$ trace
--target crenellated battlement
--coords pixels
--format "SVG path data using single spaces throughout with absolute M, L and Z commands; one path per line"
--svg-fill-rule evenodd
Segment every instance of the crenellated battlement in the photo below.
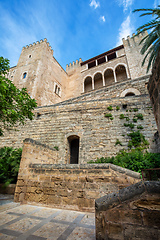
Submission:
M 83 62 L 81 58 L 78 58 L 80 59 L 75 61 L 77 62 L 73 61 L 72 63 L 66 65 L 66 71 L 69 71 L 74 69 L 80 66 L 81 63 Z
M 43 38 L 45 39 L 41 39 L 40 41 L 33 42 L 33 44 L 30 44 L 23 47 L 22 50 L 30 49 L 30 48 L 40 45 L 45 42 L 47 45 L 49 50 L 50 50 L 53 56 L 53 50 L 49 43 L 48 41 L 47 43 L 47 38 Z
M 147 35 L 148 35 L 147 31 L 143 32 L 145 33 L 139 33 L 141 34 L 137 35 L 134 33 L 133 32 L 132 36 L 127 36 L 127 39 L 123 38 L 122 37 L 123 45 L 126 47 L 133 47 L 138 46 L 140 42 L 142 39 L 143 38 Z

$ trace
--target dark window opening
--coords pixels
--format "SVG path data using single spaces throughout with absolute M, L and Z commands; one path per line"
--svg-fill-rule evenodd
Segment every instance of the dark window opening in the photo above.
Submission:
M 78 164 L 79 158 L 79 137 L 77 136 L 72 136 L 68 138 L 70 151 L 70 164 Z
M 99 65 L 106 62 L 106 58 L 104 57 L 99 59 L 98 60 L 98 65 Z
M 127 107 L 127 104 L 123 104 L 122 107 L 124 109 L 128 108 Z
M 96 61 L 94 61 L 88 64 L 88 69 L 96 66 Z
M 126 97 L 131 96 L 135 96 L 135 94 L 131 92 L 128 93 L 124 96 Z
M 23 79 L 25 79 L 27 75 L 26 71 L 24 74 L 23 72 Z
M 31 55 L 29 55 L 29 58 L 31 58 Z
M 107 55 L 108 61 L 109 61 L 116 58 L 116 53 L 114 51 L 114 53 Z

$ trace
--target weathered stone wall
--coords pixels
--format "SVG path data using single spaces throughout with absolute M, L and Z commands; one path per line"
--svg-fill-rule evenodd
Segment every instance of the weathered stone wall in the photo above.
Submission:
M 39 42 L 28 45 L 30 46 L 23 47 L 18 63 L 16 67 L 10 69 L 9 76 L 8 76 L 18 88 L 26 87 L 28 93 L 31 97 L 36 99 L 38 106 L 48 105 L 63 101 L 65 98 L 65 88 L 68 76 L 67 74 L 53 56 L 53 51 L 49 45 L 46 38 L 45 40 Z M 60 89 L 59 95 L 55 93 L 55 88 L 56 84 Z M 22 78 L 24 73 L 26 73 L 26 78 Z
M 160 232 L 160 182 L 140 182 L 122 189 L 118 192 L 116 192 L 103 197 L 96 200 L 95 204 L 96 216 L 96 240 L 106 240 L 110 239 L 115 240 L 124 240 L 128 239 L 137 240 L 135 239 L 144 240 L 149 240 L 153 239 L 155 240 L 159 240 Z
M 58 152 L 51 149 L 30 139 L 26 139 L 24 143 L 19 173 L 15 193 L 15 201 L 40 203 L 58 207 L 79 210 L 94 211 L 94 204 L 95 198 L 103 196 L 107 193 L 113 192 L 137 182 L 140 181 L 140 174 L 111 164 L 85 164 L 79 165 L 71 164 L 56 164 L 56 154 Z
M 68 101 L 51 106 L 41 107 L 35 109 L 35 117 L 33 121 L 27 121 L 26 125 L 17 127 L 15 131 L 6 132 L 1 140 L 0 147 L 6 146 L 21 147 L 25 138 L 31 138 L 47 145 L 52 148 L 58 146 L 59 161 L 65 164 L 70 162 L 69 155 L 69 145 L 68 138 L 73 135 L 79 136 L 80 140 L 79 151 L 79 163 L 86 163 L 89 161 L 102 157 L 115 155 L 120 149 L 127 148 L 129 138 L 126 134 L 130 133 L 130 128 L 124 126 L 124 123 L 128 123 L 125 118 L 120 120 L 120 114 L 123 114 L 129 117 L 129 122 L 133 122 L 133 118 L 137 113 L 141 113 L 145 120 L 139 120 L 135 123 L 135 131 L 138 125 L 142 125 L 144 127 L 141 131 L 149 142 L 150 144 L 150 151 L 156 152 L 156 143 L 154 137 L 155 132 L 157 132 L 157 129 L 154 117 L 148 96 L 147 94 L 142 96 L 131 97 L 125 98 L 103 99 L 91 101 L 67 102 Z M 104 113 L 111 113 L 114 119 L 106 118 Z M 122 144 L 122 146 L 119 145 L 115 146 L 117 138 Z M 113 109 L 111 112 L 106 108 L 112 105 Z M 118 105 L 120 109 L 117 112 L 116 108 Z M 139 111 L 134 112 L 134 108 Z

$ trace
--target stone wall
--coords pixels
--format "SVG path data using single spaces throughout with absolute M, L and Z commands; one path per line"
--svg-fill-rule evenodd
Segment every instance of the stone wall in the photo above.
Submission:
M 90 211 L 94 211 L 95 198 L 101 197 L 108 193 L 113 192 L 137 182 L 140 181 L 140 174 L 111 164 L 81 164 L 83 165 L 75 164 L 55 164 L 57 155 L 54 154 L 58 152 L 30 139 L 26 139 L 24 143 L 18 178 L 15 193 L 15 200 L 24 203 L 28 202 L 46 204 L 55 207 L 65 208 L 77 210 Z
M 134 129 L 137 130 L 137 126 L 142 125 L 144 129 L 140 130 L 149 142 L 150 143 L 149 150 L 156 153 L 156 147 L 157 147 L 154 135 L 157 129 L 154 117 L 148 96 L 149 95 L 140 95 L 142 96 L 108 99 L 103 99 L 88 101 L 80 101 L 80 99 L 74 102 L 64 102 L 50 106 L 35 108 L 35 117 L 33 121 L 27 121 L 26 125 L 17 127 L 15 131 L 6 132 L 1 140 L 0 147 L 6 146 L 21 147 L 25 138 L 31 138 L 42 143 L 47 145 L 52 148 L 58 146 L 59 163 L 65 164 L 70 163 L 70 148 L 68 139 L 72 136 L 79 136 L 79 163 L 86 163 L 91 160 L 96 160 L 97 158 L 115 155 L 118 151 L 124 148 L 127 149 L 129 138 L 127 134 L 131 131 L 129 127 L 125 127 L 123 123 L 128 123 L 125 118 L 120 120 L 120 114 L 123 114 L 129 117 L 129 122 L 133 122 L 133 118 L 137 113 L 141 113 L 145 120 L 138 120 Z M 106 113 L 111 113 L 114 119 L 104 117 Z M 116 144 L 118 138 L 122 144 L 122 146 Z M 112 105 L 113 109 L 111 112 L 107 108 Z M 117 106 L 119 106 L 119 111 L 115 110 Z M 137 108 L 137 112 L 133 111 Z
M 159 240 L 160 232 L 160 182 L 140 182 L 133 185 L 122 189 L 118 192 L 113 193 L 103 197 L 96 200 L 95 204 L 96 216 L 96 240 L 106 240 L 110 239 L 115 240 L 124 240 L 129 239 L 136 240 L 136 239 L 143 240 L 149 240 L 153 239 L 155 240 Z

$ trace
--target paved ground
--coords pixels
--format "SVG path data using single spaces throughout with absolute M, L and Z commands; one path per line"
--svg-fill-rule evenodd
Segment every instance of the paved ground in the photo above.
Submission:
M 28 205 L 22 205 L 13 202 L 13 197 L 8 195 L 5 196 L 0 194 L 0 240 L 47 240 L 77 240 L 81 239 L 88 240 L 95 240 L 95 222 L 94 213 L 88 213 L 66 210 L 50 208 L 38 206 Z

